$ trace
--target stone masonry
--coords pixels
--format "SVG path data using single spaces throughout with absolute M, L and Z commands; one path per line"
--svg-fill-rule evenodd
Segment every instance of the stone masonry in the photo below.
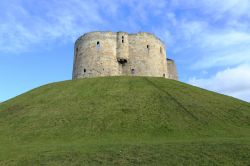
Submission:
M 85 34 L 77 39 L 75 43 L 74 55 L 73 78 L 74 79 L 93 77 L 108 76 L 118 76 L 122 75 L 135 76 L 144 76 L 163 77 L 177 80 L 178 78 L 174 61 L 166 58 L 166 49 L 164 43 L 158 38 L 152 34 L 144 32 L 142 32 L 135 34 L 129 34 L 125 32 L 91 32 Z

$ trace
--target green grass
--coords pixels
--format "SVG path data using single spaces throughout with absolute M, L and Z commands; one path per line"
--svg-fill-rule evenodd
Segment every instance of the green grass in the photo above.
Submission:
M 61 82 L 50 84 L 40 87 L 0 104 L 0 165 L 91 165 L 246 165 L 250 166 L 250 104 L 239 100 L 195 87 L 177 81 L 160 78 L 134 77 L 104 77 Z

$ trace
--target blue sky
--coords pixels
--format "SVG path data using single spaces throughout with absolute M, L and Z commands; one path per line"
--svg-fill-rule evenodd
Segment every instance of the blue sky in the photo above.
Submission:
M 250 102 L 250 0 L 244 0 L 125 0 L 44 0 L 40 1 L 34 0 L 0 0 L 0 101 L 4 101 L 31 89 L 48 83 L 71 79 L 73 60 L 73 49 L 74 41 L 81 35 L 90 31 L 126 31 L 130 33 L 134 33 L 140 31 L 144 31 L 153 33 L 163 40 L 167 46 L 167 56 L 175 60 L 177 65 L 180 81 L 225 94 Z

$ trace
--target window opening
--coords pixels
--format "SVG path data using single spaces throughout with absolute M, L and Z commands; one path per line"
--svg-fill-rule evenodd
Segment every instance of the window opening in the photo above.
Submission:
M 131 74 L 135 74 L 135 69 L 131 69 Z
M 151 46 L 147 45 L 147 50 L 149 54 L 150 47 Z
M 96 48 L 99 49 L 100 47 L 100 43 L 101 42 L 97 41 Z

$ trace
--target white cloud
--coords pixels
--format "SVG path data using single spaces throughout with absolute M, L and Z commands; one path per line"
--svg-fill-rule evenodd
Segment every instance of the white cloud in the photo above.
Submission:
M 244 63 L 250 63 L 250 49 L 245 47 L 237 47 L 233 47 L 231 48 L 225 48 L 220 50 L 214 51 L 209 51 L 204 55 L 208 55 L 207 56 L 202 57 L 193 64 L 192 67 L 195 69 L 203 69 L 217 67 L 223 67 L 237 65 Z
M 229 31 L 225 29 L 221 32 L 206 34 L 202 37 L 203 42 L 202 43 L 202 47 L 206 48 L 209 47 L 225 47 L 242 44 L 246 43 L 250 43 L 250 33 L 236 31 L 230 30 L 232 31 Z
M 15 53 L 26 51 L 32 48 L 37 44 L 40 46 L 49 42 L 72 42 L 80 35 L 88 31 L 103 30 L 111 30 L 115 26 L 122 27 L 118 30 L 123 29 L 128 31 L 139 30 L 143 30 L 140 27 L 149 22 L 151 16 L 158 16 L 163 14 L 165 10 L 166 4 L 166 0 L 160 0 L 156 3 L 152 0 L 143 1 L 131 0 L 98 0 L 94 1 L 90 0 L 67 0 L 57 1 L 59 0 L 41 1 L 28 0 L 26 1 L 14 0 L 10 3 L 0 2 L 0 11 L 5 11 L 0 14 L 0 52 L 17 52 Z
M 179 18 L 177 19 L 175 15 L 169 13 L 165 19 L 166 25 L 154 31 L 158 31 L 159 36 L 162 36 L 167 45 L 171 45 L 172 51 L 179 60 L 187 63 L 188 60 L 190 64 L 190 68 L 194 70 L 209 69 L 215 67 L 225 67 L 242 64 L 243 63 L 250 63 L 250 31 L 238 27 L 218 26 L 213 26 L 205 20 L 199 20 L 184 18 Z
M 226 17 L 234 18 L 238 18 L 242 16 L 250 16 L 249 13 L 250 5 L 250 1 L 248 0 L 212 0 L 206 1 L 208 0 L 202 0 L 201 3 L 205 7 L 208 9 L 205 11 L 209 12 L 209 14 L 213 13 L 214 17 L 218 19 Z
M 0 14 L 1 17 L 0 22 L 0 51 L 3 52 L 17 52 L 15 53 L 26 51 L 32 48 L 36 44 L 42 45 L 47 42 L 53 42 L 58 41 L 63 42 L 72 41 L 81 34 L 87 31 L 95 29 L 95 25 L 101 25 L 105 24 L 105 20 L 102 16 L 99 5 L 98 7 L 94 1 L 87 1 L 83 2 L 78 0 L 64 1 L 57 1 L 53 0 L 48 2 L 40 1 L 27 1 L 31 3 L 29 4 L 20 3 L 20 1 L 13 1 L 13 3 L 9 3 L 3 4 L 0 8 L 4 12 Z M 36 12 L 39 11 L 44 13 Z
M 248 0 L 188 0 L 190 1 L 182 0 L 172 0 L 171 3 L 173 7 L 177 9 L 188 10 L 198 10 L 203 14 L 208 15 L 214 19 L 220 19 L 231 18 L 236 19 L 242 16 L 250 16 L 249 9 L 250 11 L 250 1 Z
M 193 85 L 197 86 L 210 90 L 214 91 L 231 96 L 250 102 L 250 65 L 248 64 L 243 64 L 233 68 L 229 68 L 222 71 L 217 72 L 215 75 L 209 78 L 192 78 L 187 82 Z
M 245 32 L 238 30 L 229 30 L 231 31 L 226 30 L 222 30 L 219 32 L 206 32 L 203 34 L 199 34 L 199 39 L 197 36 L 196 46 L 198 46 L 200 50 L 203 50 L 202 55 L 200 55 L 198 60 L 194 63 L 192 67 L 196 69 L 206 68 L 210 68 L 218 66 L 227 66 L 238 65 L 244 63 L 250 63 L 250 34 L 249 32 Z

